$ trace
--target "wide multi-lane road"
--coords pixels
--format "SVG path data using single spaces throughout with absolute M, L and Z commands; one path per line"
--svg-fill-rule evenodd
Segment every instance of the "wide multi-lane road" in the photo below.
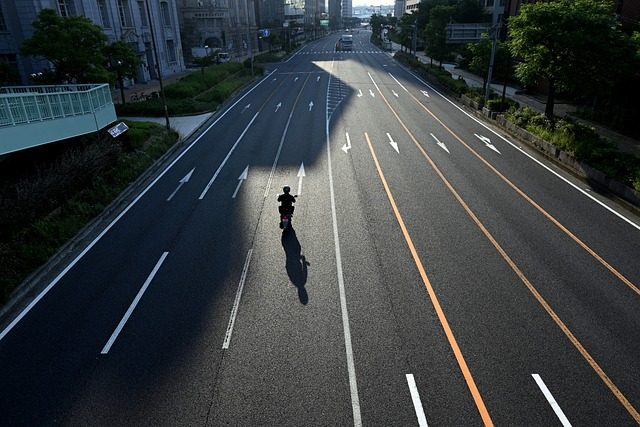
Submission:
M 471 116 L 368 42 L 369 33 L 354 34 L 354 52 L 334 53 L 337 34 L 307 45 L 286 62 L 277 64 L 213 118 L 206 130 L 180 153 L 61 274 L 51 280 L 33 302 L 0 332 L 0 424 L 5 425 L 381 425 L 627 426 L 640 423 L 640 220 Z M 276 197 L 286 183 L 299 195 L 291 231 L 279 230 Z

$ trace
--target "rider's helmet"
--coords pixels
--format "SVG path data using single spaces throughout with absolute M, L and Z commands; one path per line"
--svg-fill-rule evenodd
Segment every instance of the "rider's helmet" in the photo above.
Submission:
M 290 187 L 287 185 L 286 184 L 283 188 L 283 192 L 288 194 L 290 191 Z

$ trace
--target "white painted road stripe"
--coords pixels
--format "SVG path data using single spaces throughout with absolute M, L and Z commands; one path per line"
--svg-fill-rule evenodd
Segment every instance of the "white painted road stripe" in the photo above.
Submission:
M 222 348 L 223 350 L 229 348 L 231 338 L 241 298 L 242 293 L 246 279 L 247 274 L 252 254 L 253 249 L 250 249 L 248 252 L 243 269 L 240 280 L 232 310 L 230 318 Z
M 239 103 L 259 86 L 274 74 L 278 70 L 277 68 L 266 76 L 257 84 L 236 101 L 226 110 L 166 167 L 143 191 L 139 193 L 135 199 L 107 226 L 100 233 L 97 237 L 86 246 L 84 250 L 69 263 L 60 274 L 59 274 L 48 284 L 46 288 L 39 293 L 29 304 L 0 334 L 0 341 L 19 323 L 56 284 L 70 271 L 124 215 L 168 172 L 171 168 L 199 142 L 201 138 L 235 107 Z
M 406 374 L 406 377 L 410 391 L 412 399 L 418 420 L 419 427 L 428 427 L 425 414 L 423 408 L 413 374 Z
M 223 168 L 233 152 L 244 136 L 259 114 L 259 110 L 253 117 L 252 119 L 246 127 L 235 143 L 229 151 L 224 159 L 214 174 L 212 178 L 203 191 L 200 196 L 198 200 L 202 200 L 212 185 L 222 169 Z
M 541 378 L 539 374 L 531 374 L 539 387 L 564 427 L 571 427 L 571 423 L 570 423 L 557 402 L 555 400 L 553 396 Z
M 595 197 L 555 171 L 544 163 L 533 156 L 512 142 L 495 131 L 487 125 L 467 112 L 448 98 L 439 92 L 432 86 L 410 71 L 406 71 L 412 76 L 426 86 L 468 117 L 507 143 L 534 162 L 561 180 L 599 205 L 603 208 L 638 230 L 640 230 L 640 225 L 636 223 L 621 213 L 599 200 Z
M 328 160 L 328 168 L 331 208 L 333 229 L 335 248 L 340 301 L 346 353 L 353 415 L 355 427 L 362 427 L 362 422 L 354 359 L 350 331 L 350 327 L 346 300 L 346 296 L 338 231 L 336 206 L 332 171 L 331 150 L 329 126 L 330 120 L 329 112 L 327 109 L 326 114 L 326 144 Z M 329 96 L 329 89 L 332 78 L 330 74 L 327 90 L 327 99 Z M 333 70 L 334 61 L 331 62 L 331 69 Z
M 101 354 L 107 354 L 134 310 L 148 287 L 151 282 L 166 258 L 169 252 L 164 252 L 149 275 L 122 319 L 101 352 Z

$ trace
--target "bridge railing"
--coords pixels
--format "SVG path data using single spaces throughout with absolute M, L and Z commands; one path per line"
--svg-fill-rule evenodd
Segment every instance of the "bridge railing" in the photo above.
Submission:
M 94 113 L 113 103 L 109 84 L 81 84 L 77 85 L 33 86 L 0 87 L 0 127 L 32 123 Z

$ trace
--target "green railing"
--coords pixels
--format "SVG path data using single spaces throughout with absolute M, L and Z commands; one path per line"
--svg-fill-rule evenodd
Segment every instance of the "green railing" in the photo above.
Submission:
M 87 114 L 92 114 L 104 108 L 113 104 L 109 84 L 83 84 L 81 85 L 32 86 L 5 87 L 0 88 L 0 127 L 7 126 L 12 126 Z

